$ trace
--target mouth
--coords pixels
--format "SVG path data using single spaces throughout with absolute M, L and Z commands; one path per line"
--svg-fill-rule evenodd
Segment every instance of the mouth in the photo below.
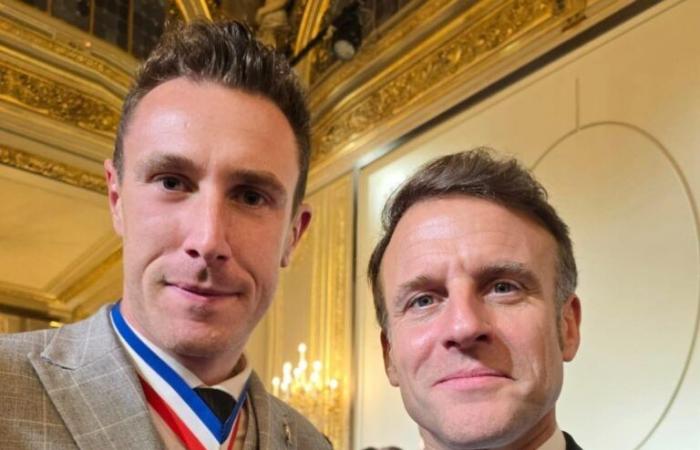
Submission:
M 220 288 L 203 286 L 185 283 L 171 282 L 164 282 L 164 285 L 169 288 L 174 289 L 184 296 L 194 300 L 198 300 L 201 301 L 235 297 L 239 295 L 239 293 L 233 290 Z
M 503 372 L 494 369 L 486 368 L 473 368 L 475 369 L 460 370 L 452 372 L 438 379 L 433 385 L 436 386 L 461 390 L 466 390 L 484 388 L 511 380 L 513 379 Z

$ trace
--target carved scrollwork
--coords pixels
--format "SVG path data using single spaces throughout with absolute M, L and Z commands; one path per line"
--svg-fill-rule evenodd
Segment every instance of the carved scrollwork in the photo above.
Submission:
M 312 165 L 336 153 L 345 145 L 361 135 L 407 111 L 414 104 L 441 84 L 478 63 L 516 39 L 524 32 L 564 12 L 563 2 L 558 0 L 512 0 L 502 1 L 486 15 L 465 28 L 459 35 L 446 40 L 422 58 L 406 58 L 397 71 L 398 75 L 393 77 L 378 75 L 377 79 L 383 78 L 387 81 L 363 96 L 320 119 L 315 125 L 312 135 L 314 153 L 312 159 Z M 463 13 L 465 17 L 472 13 L 470 9 Z M 421 15 L 429 13 L 425 10 Z M 409 19 L 408 24 L 415 20 Z
M 120 111 L 100 99 L 91 96 L 73 88 L 22 70 L 0 61 L 0 98 L 22 106 L 36 112 L 87 130 L 110 136 L 114 136 L 119 121 Z
M 85 50 L 76 48 L 66 43 L 59 42 L 50 36 L 20 25 L 5 17 L 0 17 L 0 33 L 9 34 L 15 41 L 44 49 L 51 53 L 62 57 L 94 71 L 102 75 L 107 79 L 118 84 L 126 89 L 131 84 L 131 78 L 130 73 L 116 69 L 109 64 L 95 57 Z
M 5 146 L 0 146 L 0 164 L 8 166 L 78 187 L 106 195 L 107 191 L 106 183 L 103 177 L 44 157 L 39 156 L 20 150 Z

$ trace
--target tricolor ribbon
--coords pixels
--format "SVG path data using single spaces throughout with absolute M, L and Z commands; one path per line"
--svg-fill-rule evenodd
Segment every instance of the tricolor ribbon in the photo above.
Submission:
M 160 416 L 163 420 L 189 450 L 219 449 L 222 444 L 231 436 L 229 448 L 231 448 L 237 432 L 239 416 L 247 397 L 247 383 L 236 402 L 233 410 L 228 419 L 222 424 L 204 401 L 187 383 L 182 377 L 145 344 L 126 322 L 121 313 L 119 302 L 111 308 L 111 317 L 116 331 L 138 357 L 152 370 L 151 374 L 163 381 L 162 389 L 158 389 L 158 382 L 155 387 L 139 376 L 148 403 Z M 168 404 L 165 398 L 183 402 L 193 412 L 185 418 L 179 416 Z M 188 423 L 195 419 L 200 423 Z

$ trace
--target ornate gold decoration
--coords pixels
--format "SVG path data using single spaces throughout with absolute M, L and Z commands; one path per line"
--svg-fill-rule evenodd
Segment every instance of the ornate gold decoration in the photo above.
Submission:
M 27 26 L 23 26 L 8 18 L 0 16 L 0 35 L 4 34 L 11 36 L 13 40 L 25 46 L 37 47 L 76 63 L 98 73 L 111 82 L 116 83 L 126 89 L 131 84 L 131 73 L 136 69 L 136 60 L 133 61 L 133 69 L 128 71 L 119 70 L 108 62 L 100 59 L 86 50 L 56 40 L 54 36 L 31 29 Z M 125 53 L 125 60 L 133 59 Z
M 299 34 L 304 13 L 308 0 L 298 0 L 293 2 L 292 9 L 289 16 L 290 31 L 288 39 L 289 39 L 289 46 L 296 55 L 301 48 L 302 47 L 296 48 L 296 38 Z
M 17 104 L 36 112 L 85 129 L 111 137 L 115 134 L 120 114 L 119 110 L 100 99 L 87 94 L 76 89 L 22 70 L 0 61 L 0 99 Z
M 410 110 L 429 93 L 495 54 L 531 30 L 549 29 L 566 24 L 567 19 L 581 11 L 585 6 L 585 0 L 498 0 L 500 1 L 478 3 L 453 19 L 457 33 L 433 39 L 401 55 L 395 67 L 389 67 L 374 77 L 372 87 L 365 89 L 366 93 L 356 93 L 355 98 L 347 101 L 315 121 L 312 133 L 313 165 L 341 153 L 352 140 L 383 124 L 387 123 Z M 333 81 L 324 81 L 324 85 L 315 96 L 321 96 L 333 89 Z M 422 17 L 436 11 L 420 9 L 416 12 Z M 412 31 L 407 27 L 393 39 L 400 39 L 399 35 Z M 408 18 L 406 24 L 416 23 L 414 19 Z M 434 8 L 446 5 L 436 2 Z M 345 71 L 350 69 L 344 69 L 339 73 L 346 75 Z
M 313 359 L 319 359 L 326 372 L 327 379 L 337 379 L 337 406 L 319 411 L 321 431 L 331 439 L 336 449 L 350 449 L 350 411 L 352 387 L 352 300 L 351 293 L 353 205 L 352 177 L 347 175 L 307 197 L 307 201 L 314 211 L 313 225 L 303 238 L 295 252 L 290 266 L 281 273 L 278 290 L 269 312 L 268 335 L 268 366 L 270 371 L 268 379 L 282 368 L 282 362 L 288 358 L 288 341 L 297 342 L 300 332 L 285 314 L 291 301 L 297 314 L 308 316 L 308 330 L 301 330 L 313 353 Z
M 47 178 L 92 191 L 102 194 L 106 194 L 107 190 L 106 183 L 103 177 L 47 158 L 31 154 L 27 152 L 2 145 L 0 145 L 0 164 L 6 165 L 18 169 L 40 175 Z
M 276 376 L 272 378 L 273 394 L 292 406 L 308 419 L 319 429 L 328 430 L 333 425 L 341 411 L 341 401 L 338 381 L 327 374 L 320 359 L 313 362 L 310 366 L 306 358 L 307 346 L 302 342 L 298 347 L 299 358 L 297 366 L 293 368 L 292 363 L 287 361 L 282 366 L 283 372 L 282 377 Z
M 212 17 L 209 6 L 210 0 L 174 0 L 182 16 L 186 22 L 189 22 L 196 19 L 207 19 L 211 21 Z
M 331 2 L 330 0 L 311 0 L 305 2 L 298 29 L 293 46 L 294 54 L 298 54 L 316 35 L 322 28 L 324 18 Z M 296 66 L 297 73 L 300 75 L 301 79 L 308 83 L 310 77 L 311 63 L 315 52 L 311 51 L 309 55 Z
M 343 80 L 347 80 L 358 75 L 372 62 L 378 59 L 381 54 L 397 46 L 412 33 L 426 23 L 432 20 L 456 1 L 454 0 L 433 0 L 428 2 L 423 2 L 421 6 L 410 15 L 398 26 L 394 27 L 385 34 L 375 34 L 370 36 L 368 41 L 364 42 L 359 51 L 352 59 L 337 66 L 324 80 L 313 87 L 310 93 L 310 106 L 313 111 L 321 100 L 327 98 L 331 91 L 339 85 Z M 312 73 L 312 79 L 318 79 L 322 73 Z

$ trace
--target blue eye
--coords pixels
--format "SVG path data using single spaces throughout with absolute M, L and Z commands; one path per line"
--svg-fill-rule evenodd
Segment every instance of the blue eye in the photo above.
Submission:
M 409 308 L 410 307 L 424 308 L 432 305 L 435 301 L 433 297 L 428 295 L 420 295 L 412 300 L 409 304 Z
M 505 294 L 513 292 L 517 288 L 512 283 L 506 282 L 498 282 L 493 285 L 493 291 L 496 293 L 501 294 Z

